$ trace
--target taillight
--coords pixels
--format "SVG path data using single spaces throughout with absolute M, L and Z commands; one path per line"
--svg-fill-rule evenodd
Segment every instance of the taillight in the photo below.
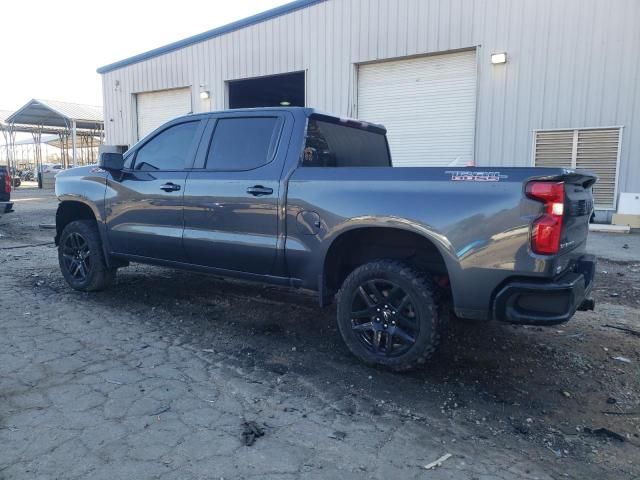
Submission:
M 559 182 L 534 181 L 527 184 L 526 189 L 527 196 L 535 200 L 543 202 L 545 206 L 544 214 L 534 221 L 532 228 L 531 246 L 533 251 L 538 254 L 547 255 L 556 254 L 560 249 L 560 244 L 563 221 L 564 209 L 564 182 Z
M 5 183 L 4 187 L 5 193 L 10 193 L 11 191 L 11 177 L 9 172 L 7 169 L 5 176 Z

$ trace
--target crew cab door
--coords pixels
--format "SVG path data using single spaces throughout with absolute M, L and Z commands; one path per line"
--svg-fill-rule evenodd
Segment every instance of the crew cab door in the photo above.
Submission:
M 185 219 L 184 244 L 189 262 L 197 265 L 261 275 L 272 273 L 278 245 L 279 217 L 278 210 L 281 206 L 280 178 L 282 173 L 294 118 L 286 112 L 256 112 L 229 112 L 211 117 L 200 146 L 194 168 L 188 175 L 185 193 Z
M 108 177 L 105 202 L 107 210 L 107 229 L 111 251 L 120 254 L 180 262 L 185 261 L 185 253 L 182 241 L 183 225 L 183 202 L 187 169 L 192 165 L 196 149 L 207 120 L 188 120 L 169 123 L 146 139 L 127 157 L 125 169 Z

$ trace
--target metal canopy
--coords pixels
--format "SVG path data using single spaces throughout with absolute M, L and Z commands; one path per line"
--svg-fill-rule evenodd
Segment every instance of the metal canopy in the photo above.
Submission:
M 102 107 L 65 102 L 36 99 L 32 99 L 28 103 L 6 118 L 6 123 L 25 125 L 35 125 L 45 127 L 51 127 L 70 128 L 74 122 L 77 129 L 102 129 L 103 121 Z
M 42 161 L 41 148 L 41 139 L 43 134 L 54 134 L 58 136 L 62 155 L 62 163 L 65 167 L 69 165 L 77 166 L 78 153 L 82 154 L 84 149 L 92 152 L 97 139 L 99 145 L 103 142 L 104 125 L 102 107 L 67 102 L 37 99 L 33 99 L 15 112 L 8 115 L 6 111 L 0 112 L 0 131 L 4 137 L 7 147 L 7 164 L 11 167 L 14 154 L 16 132 L 26 132 L 31 133 L 36 150 L 36 165 L 40 165 Z M 70 147 L 73 152 L 70 160 L 67 152 Z M 88 158 L 93 161 L 93 152 Z

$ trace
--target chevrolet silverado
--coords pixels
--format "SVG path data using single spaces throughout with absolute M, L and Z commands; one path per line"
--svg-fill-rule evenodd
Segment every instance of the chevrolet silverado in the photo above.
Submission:
M 461 167 L 393 168 L 384 126 L 327 115 L 308 108 L 265 108 L 203 113 L 174 119 L 149 134 L 124 153 L 102 153 L 99 164 L 60 172 L 55 182 L 58 200 L 56 240 L 61 271 L 70 286 L 81 291 L 102 290 L 114 281 L 117 269 L 137 261 L 316 291 L 322 307 L 336 300 L 338 327 L 349 350 L 364 362 L 398 371 L 422 365 L 436 350 L 449 317 L 544 325 L 567 322 L 577 310 L 594 309 L 590 296 L 596 260 L 585 252 L 589 218 L 593 210 L 592 189 L 596 176 L 562 168 Z

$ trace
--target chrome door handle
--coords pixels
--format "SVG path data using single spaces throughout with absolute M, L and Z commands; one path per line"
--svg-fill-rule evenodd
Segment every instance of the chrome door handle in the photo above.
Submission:
M 255 185 L 255 186 L 247 188 L 246 192 L 254 196 L 259 196 L 270 195 L 273 193 L 273 189 L 268 187 L 264 187 L 261 185 Z
M 160 189 L 165 191 L 166 192 L 174 191 L 178 191 L 181 189 L 180 185 L 175 184 L 171 182 L 168 182 L 160 187 Z

